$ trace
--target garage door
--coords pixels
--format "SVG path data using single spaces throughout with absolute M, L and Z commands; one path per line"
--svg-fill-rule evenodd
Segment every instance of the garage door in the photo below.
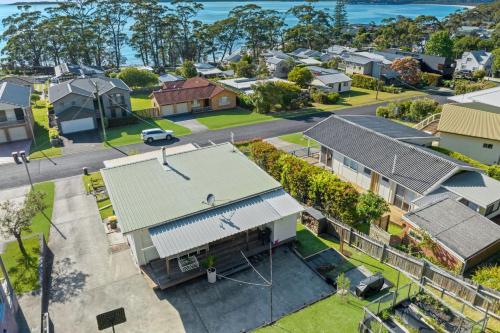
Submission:
M 61 127 L 63 135 L 64 134 L 68 134 L 83 131 L 95 129 L 94 121 L 93 118 L 81 118 L 83 119 L 78 119 L 69 121 L 65 121 L 61 122 Z
M 172 115 L 173 113 L 173 105 L 165 105 L 161 107 L 162 115 L 165 116 Z
M 186 103 L 180 103 L 176 105 L 176 113 L 187 113 L 188 111 L 188 104 Z
M 0 143 L 3 143 L 7 141 L 6 135 L 4 130 L 0 129 Z
M 28 138 L 25 125 L 20 127 L 16 127 L 10 128 L 8 129 L 10 138 L 10 142 L 11 141 L 23 140 Z

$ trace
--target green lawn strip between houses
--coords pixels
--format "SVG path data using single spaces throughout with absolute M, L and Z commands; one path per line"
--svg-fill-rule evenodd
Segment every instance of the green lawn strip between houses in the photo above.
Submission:
M 351 91 L 345 92 L 340 94 L 340 101 L 333 105 L 327 105 L 315 103 L 313 104 L 315 108 L 324 111 L 333 111 L 350 107 L 374 104 L 389 101 L 404 99 L 421 96 L 426 96 L 427 94 L 423 92 L 412 90 L 406 90 L 398 94 L 383 92 L 379 92 L 378 99 L 377 98 L 377 91 L 365 89 L 362 88 L 352 87 Z
M 9 242 L 5 247 L 4 252 L 1 256 L 12 284 L 17 294 L 35 290 L 39 287 L 38 278 L 38 270 L 39 250 L 40 242 L 38 234 L 43 233 L 47 241 L 49 236 L 54 200 L 55 183 L 51 182 L 38 183 L 34 185 L 35 190 L 46 193 L 44 200 L 48 207 L 43 212 L 38 214 L 33 218 L 32 222 L 31 233 L 23 233 L 23 243 L 29 255 L 28 259 L 24 258 L 19 249 L 17 241 Z
M 272 325 L 256 330 L 256 332 L 262 333 L 285 332 L 331 332 L 333 327 L 335 331 L 342 332 L 357 332 L 358 325 L 363 316 L 363 307 L 380 295 L 370 298 L 370 300 L 361 300 L 351 295 L 344 301 L 336 294 L 303 309 L 297 312 L 284 317 Z M 363 253 L 345 244 L 344 245 L 344 251 L 350 255 L 346 258 L 352 266 L 363 266 L 374 273 L 381 272 L 386 279 L 397 285 L 398 271 Z M 297 224 L 297 239 L 299 244 L 298 248 L 302 255 L 309 255 L 313 253 L 330 247 L 339 250 L 340 244 L 333 238 L 325 238 L 316 236 L 300 224 Z M 401 273 L 400 278 L 399 285 L 402 286 L 410 282 L 410 279 Z
M 214 130 L 227 128 L 254 124 L 282 119 L 292 119 L 296 117 L 313 114 L 318 111 L 314 109 L 306 109 L 294 111 L 265 114 L 261 114 L 247 109 L 239 108 L 235 109 L 216 111 L 200 114 L 196 116 L 197 121 L 204 125 L 210 130 Z
M 320 146 L 317 142 L 313 140 L 309 140 L 305 137 L 304 137 L 303 133 L 299 132 L 300 133 L 295 133 L 279 136 L 280 139 L 284 141 L 306 147 L 310 146 L 311 147 L 316 148 L 320 148 Z
M 49 127 L 47 109 L 45 101 L 40 101 L 32 106 L 32 111 L 34 119 L 34 135 L 35 137 L 32 143 L 30 150 L 30 159 L 37 159 L 46 157 L 54 157 L 61 156 L 62 152 L 62 147 L 52 147 L 50 142 L 49 133 L 48 135 Z
M 152 108 L 152 103 L 149 94 L 131 94 L 131 99 L 130 97 L 132 111 L 134 111 Z

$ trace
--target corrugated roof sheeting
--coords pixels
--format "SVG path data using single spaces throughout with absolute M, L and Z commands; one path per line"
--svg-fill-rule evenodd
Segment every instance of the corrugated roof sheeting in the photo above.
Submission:
M 103 177 L 122 231 L 126 233 L 134 230 L 153 226 L 191 214 L 198 213 L 209 208 L 205 201 L 209 193 L 215 195 L 216 204 L 230 203 L 276 189 L 281 188 L 280 184 L 230 144 L 228 143 L 167 156 L 169 166 L 165 168 L 157 158 L 115 167 L 102 169 Z
M 206 212 L 148 229 L 153 242 L 161 258 L 169 257 L 226 237 L 278 220 L 283 217 L 302 211 L 304 209 L 292 197 L 282 190 L 278 190 L 269 193 L 210 210 Z
M 476 172 L 461 172 L 444 182 L 442 186 L 448 190 L 453 192 L 485 208 L 489 205 L 499 200 L 500 200 L 500 182 L 484 174 Z
M 497 110 L 489 110 L 478 105 L 456 104 L 447 104 L 443 106 L 443 108 L 437 131 L 489 139 L 494 140 L 500 140 L 500 108 L 495 108 Z M 500 100 L 500 92 L 498 97 Z M 493 106 L 488 107 L 493 108 Z

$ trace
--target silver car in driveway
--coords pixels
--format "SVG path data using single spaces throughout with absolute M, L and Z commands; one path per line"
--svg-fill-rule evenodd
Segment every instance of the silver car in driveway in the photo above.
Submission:
M 151 129 L 147 129 L 142 131 L 141 134 L 141 140 L 148 143 L 152 143 L 153 141 L 160 140 L 171 140 L 173 137 L 173 131 L 171 130 L 166 130 L 159 128 L 153 128 Z

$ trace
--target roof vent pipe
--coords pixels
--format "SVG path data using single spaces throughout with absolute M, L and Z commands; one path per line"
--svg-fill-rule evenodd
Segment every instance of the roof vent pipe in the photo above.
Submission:
M 162 157 L 163 165 L 167 166 L 168 164 L 166 152 L 166 148 L 164 147 L 161 148 L 162 152 Z
M 395 155 L 394 158 L 392 168 L 392 174 L 395 174 L 396 165 L 397 161 L 397 155 Z

